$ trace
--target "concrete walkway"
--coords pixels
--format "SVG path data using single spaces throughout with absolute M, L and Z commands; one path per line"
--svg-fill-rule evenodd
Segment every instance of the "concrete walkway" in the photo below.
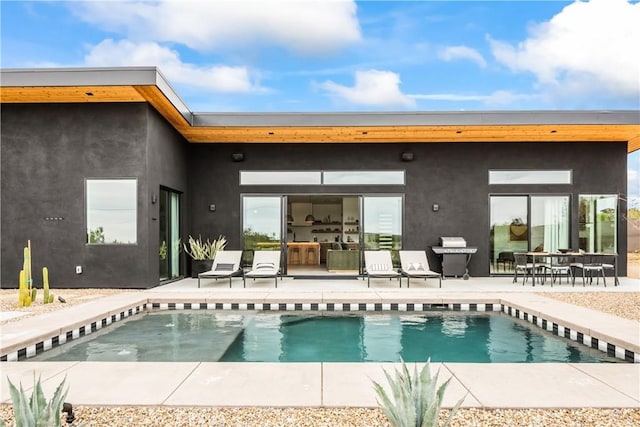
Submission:
M 1 362 L 2 376 L 29 388 L 35 376 L 42 376 L 45 393 L 49 396 L 66 375 L 70 388 L 68 400 L 74 404 L 92 405 L 264 406 L 377 407 L 371 380 L 385 384 L 383 368 L 392 369 L 397 365 L 372 363 L 174 363 L 37 362 Z M 562 286 L 548 287 L 513 285 L 508 278 L 487 278 L 464 280 L 444 280 L 442 290 L 432 283 L 413 283 L 410 289 L 401 289 L 385 280 L 373 282 L 370 290 L 362 280 L 302 280 L 286 278 L 273 290 L 273 283 L 251 282 L 250 288 L 242 290 L 242 280 L 235 280 L 231 290 L 227 284 L 204 283 L 198 290 L 196 280 L 187 279 L 139 293 L 112 296 L 56 312 L 4 325 L 0 345 L 2 352 L 56 333 L 75 325 L 86 325 L 112 313 L 118 313 L 145 302 L 288 303 L 389 303 L 418 302 L 429 303 L 500 302 L 588 330 L 635 351 L 640 350 L 640 323 L 542 297 L 531 291 L 604 291 L 603 287 Z M 445 400 L 445 406 L 450 407 L 463 396 L 466 407 L 514 408 L 640 407 L 640 364 L 497 364 L 434 363 L 431 370 L 441 369 L 441 381 L 453 376 Z M 607 286 L 609 292 L 639 292 L 640 281 L 622 278 L 620 287 Z M 0 402 L 10 402 L 7 383 L 3 379 L 0 390 Z

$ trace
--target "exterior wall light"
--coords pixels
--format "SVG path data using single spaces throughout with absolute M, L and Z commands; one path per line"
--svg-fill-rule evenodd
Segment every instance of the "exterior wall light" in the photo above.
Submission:
M 414 159 L 414 154 L 411 152 L 403 152 L 401 155 L 401 157 L 402 161 L 406 161 L 406 162 L 415 160 Z
M 244 160 L 244 153 L 232 153 L 231 157 L 234 162 L 240 162 Z

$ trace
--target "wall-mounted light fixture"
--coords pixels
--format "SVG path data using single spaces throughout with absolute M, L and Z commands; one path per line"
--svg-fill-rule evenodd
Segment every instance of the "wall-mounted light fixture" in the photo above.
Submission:
M 157 203 L 157 196 L 156 194 L 152 194 L 151 199 L 151 203 L 153 204 Z
M 435 203 L 432 205 L 432 209 L 434 213 L 435 212 L 439 211 L 439 204 Z
M 409 161 L 413 161 L 414 159 L 414 154 L 411 152 L 403 152 L 402 154 L 401 152 L 401 157 L 402 161 L 408 162 Z
M 216 205 L 214 204 L 210 204 L 209 207 L 209 211 L 211 212 L 215 212 L 216 210 Z
M 231 157 L 234 162 L 240 162 L 244 160 L 244 153 L 232 153 Z

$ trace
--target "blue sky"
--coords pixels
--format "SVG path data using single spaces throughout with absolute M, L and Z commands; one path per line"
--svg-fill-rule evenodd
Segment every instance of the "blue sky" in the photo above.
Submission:
M 640 109 L 640 2 L 625 0 L 556 1 L 357 1 L 324 0 L 184 1 L 32 1 L 1 1 L 1 60 L 3 68 L 157 65 L 191 110 L 199 112 L 244 111 L 268 112 L 309 111 L 410 111 L 417 110 Z M 637 153 L 629 157 L 629 193 L 637 197 L 640 192 L 638 174 L 640 160 Z

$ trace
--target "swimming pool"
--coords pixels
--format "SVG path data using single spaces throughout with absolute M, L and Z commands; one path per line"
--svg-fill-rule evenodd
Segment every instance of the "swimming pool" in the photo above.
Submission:
M 172 361 L 285 362 L 371 362 L 424 361 L 428 358 L 435 362 L 506 363 L 572 362 L 577 363 L 620 362 L 604 353 L 531 326 L 528 322 L 499 313 L 470 313 L 443 311 L 423 312 L 418 314 L 398 313 L 361 313 L 297 312 L 293 313 L 193 311 L 156 311 L 130 318 L 87 336 L 45 352 L 29 360 L 65 361 Z

